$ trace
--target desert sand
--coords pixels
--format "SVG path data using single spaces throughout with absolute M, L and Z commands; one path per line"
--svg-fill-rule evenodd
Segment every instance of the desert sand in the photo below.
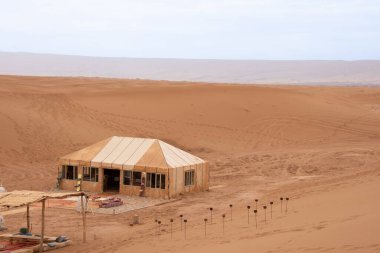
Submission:
M 81 216 L 76 211 L 51 208 L 47 209 L 46 234 L 65 234 L 74 239 L 74 245 L 55 252 L 318 252 L 376 252 L 380 251 L 380 115 L 380 87 L 288 86 L 241 85 L 90 78 L 69 78 L 0 76 L 0 182 L 9 190 L 19 189 L 48 190 L 54 188 L 57 172 L 56 161 L 58 157 L 114 135 L 158 138 L 188 151 L 209 161 L 211 173 L 211 191 L 186 195 L 172 203 L 114 216 L 97 214 L 88 216 L 88 244 L 81 244 Z M 25 212 L 5 215 L 9 230 L 15 230 L 26 223 Z M 255 228 L 254 213 L 250 212 L 250 223 L 247 222 L 247 204 L 254 208 L 254 198 L 259 198 L 258 229 Z M 38 206 L 32 209 L 33 230 L 39 231 L 40 210 Z M 214 207 L 213 224 L 207 224 L 207 238 L 205 238 L 203 218 L 210 218 L 209 207 Z M 272 220 L 268 208 L 266 224 L 262 205 L 274 200 Z M 185 240 L 184 231 L 180 231 L 179 214 L 183 214 L 188 220 Z M 143 224 L 132 227 L 128 225 L 133 214 L 138 214 Z M 288 210 L 280 211 L 280 197 L 289 197 Z M 155 217 L 164 221 L 159 236 L 154 221 Z M 174 218 L 172 240 L 170 234 L 169 218 Z M 222 235 L 222 213 L 226 214 L 225 231 Z M 233 204 L 233 220 L 230 221 L 229 204 Z

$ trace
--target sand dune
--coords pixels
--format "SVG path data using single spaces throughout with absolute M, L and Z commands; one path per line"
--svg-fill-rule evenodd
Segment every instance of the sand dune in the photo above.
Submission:
M 132 213 L 115 216 L 89 216 L 90 244 L 80 244 L 80 216 L 72 211 L 47 209 L 47 233 L 64 233 L 74 238 L 74 245 L 60 252 L 123 252 L 132 250 L 142 252 L 207 252 L 228 252 L 235 250 L 250 252 L 255 249 L 259 252 L 375 252 L 380 250 L 379 234 L 380 206 L 376 201 L 380 188 L 380 88 L 371 87 L 253 86 L 220 84 L 91 78 L 69 78 L 0 76 L 0 181 L 8 189 L 35 189 L 46 190 L 54 187 L 57 169 L 55 162 L 57 157 L 114 135 L 153 137 L 162 139 L 210 161 L 212 189 L 208 192 L 188 195 L 173 203 L 139 211 L 144 225 L 132 227 L 127 226 Z M 276 199 L 274 220 L 265 225 L 260 212 L 260 227 L 258 231 L 246 224 L 246 204 L 252 205 L 253 198 L 260 198 L 261 204 Z M 158 216 L 167 221 L 183 212 L 189 219 L 189 237 L 185 242 L 176 222 L 175 241 L 171 241 L 166 223 L 161 239 L 155 236 L 153 219 Z M 229 203 L 234 203 L 236 220 L 227 224 L 229 230 L 224 237 L 220 235 L 220 216 L 227 208 Z M 210 226 L 209 240 L 204 240 L 203 217 L 208 215 L 207 208 L 212 205 L 216 211 L 215 225 Z M 287 216 L 279 213 L 278 199 L 281 195 L 292 197 Z M 24 224 L 24 216 L 15 214 L 6 217 L 10 229 L 16 229 Z M 34 208 L 32 213 L 36 231 L 39 225 L 39 208 Z
M 179 59 L 150 59 L 72 56 L 41 54 L 0 52 L 0 74 L 9 75 L 56 76 L 75 76 L 141 79 L 203 82 L 234 83 L 296 84 L 339 85 L 380 85 L 380 61 L 373 60 L 351 61 L 276 61 L 254 60 L 201 60 Z

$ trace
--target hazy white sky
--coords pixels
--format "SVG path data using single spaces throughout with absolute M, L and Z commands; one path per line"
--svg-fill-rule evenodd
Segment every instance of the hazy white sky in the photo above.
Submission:
M 0 51 L 13 51 L 118 57 L 181 58 L 246 59 L 341 59 L 345 60 L 366 59 L 380 59 L 380 0 L 189 0 L 0 0 Z

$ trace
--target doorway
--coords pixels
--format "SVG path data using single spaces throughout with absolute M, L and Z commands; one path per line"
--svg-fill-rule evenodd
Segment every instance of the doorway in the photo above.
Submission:
M 120 186 L 120 170 L 110 169 L 104 169 L 103 184 L 103 192 L 119 192 Z

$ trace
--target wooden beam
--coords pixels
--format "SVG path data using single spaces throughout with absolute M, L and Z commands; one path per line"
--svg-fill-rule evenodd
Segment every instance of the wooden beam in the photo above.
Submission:
M 32 232 L 30 230 L 30 207 L 28 203 L 27 206 L 27 227 L 28 233 Z
M 82 214 L 83 228 L 83 243 L 86 243 L 86 211 L 84 205 L 84 200 L 85 196 L 83 195 L 81 195 L 81 210 Z
M 38 252 L 42 253 L 43 251 L 44 234 L 45 226 L 45 199 L 43 199 L 42 202 L 42 211 L 41 228 L 41 232 L 40 247 L 40 251 Z

